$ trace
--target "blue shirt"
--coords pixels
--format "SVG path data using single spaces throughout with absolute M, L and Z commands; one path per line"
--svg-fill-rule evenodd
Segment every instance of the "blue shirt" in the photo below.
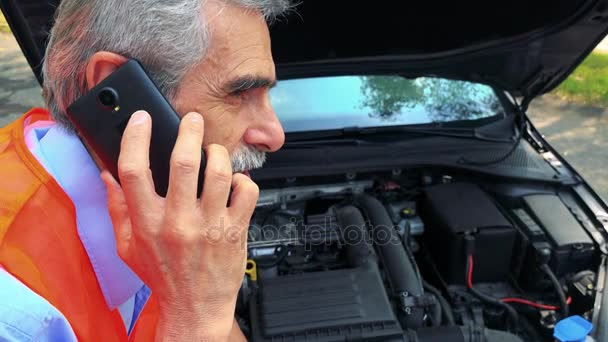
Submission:
M 72 201 L 75 207 L 78 234 L 91 263 L 107 305 L 111 309 L 118 308 L 126 328 L 129 333 L 151 292 L 137 276 L 117 255 L 114 232 L 107 208 L 107 194 L 96 165 L 78 137 L 53 124 L 42 124 L 26 131 L 26 142 L 29 149 L 51 176 L 56 180 Z M 0 341 L 77 341 L 74 333 L 65 317 L 47 301 L 29 289 L 3 269 L 0 268 Z

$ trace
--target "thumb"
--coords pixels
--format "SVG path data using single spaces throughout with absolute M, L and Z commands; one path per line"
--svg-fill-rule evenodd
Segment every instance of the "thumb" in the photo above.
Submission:
M 106 187 L 108 196 L 108 209 L 114 230 L 118 255 L 124 260 L 128 253 L 130 240 L 132 235 L 132 228 L 127 205 L 124 194 L 121 187 L 108 170 L 102 170 L 101 177 Z

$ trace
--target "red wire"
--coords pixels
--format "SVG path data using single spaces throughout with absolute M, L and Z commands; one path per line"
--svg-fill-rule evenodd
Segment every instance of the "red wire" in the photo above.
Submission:
M 500 300 L 505 303 L 513 303 L 511 302 L 523 304 L 541 309 L 552 310 L 559 310 L 560 308 L 561 307 L 557 306 L 542 304 L 534 302 L 519 298 L 504 298 Z M 566 302 L 568 305 L 571 303 L 572 299 L 571 297 L 568 297 Z
M 507 303 L 518 303 L 541 309 L 552 310 L 558 310 L 561 308 L 558 306 L 548 305 L 535 302 L 519 298 L 511 297 L 501 299 L 502 302 Z M 469 266 L 467 272 L 467 284 L 468 288 L 473 288 L 472 278 L 473 270 L 473 256 L 469 254 L 468 258 L 469 262 Z M 569 305 L 571 304 L 572 298 L 568 297 L 565 304 Z
M 469 268 L 467 274 L 467 284 L 469 289 L 472 288 L 473 288 L 472 278 L 473 268 L 473 256 L 471 255 L 469 255 Z

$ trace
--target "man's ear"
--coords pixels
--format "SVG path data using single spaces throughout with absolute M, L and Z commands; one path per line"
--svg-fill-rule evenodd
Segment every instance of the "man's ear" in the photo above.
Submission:
M 86 67 L 86 78 L 88 89 L 91 89 L 129 60 L 125 57 L 115 53 L 105 51 L 101 51 L 96 53 L 90 58 Z

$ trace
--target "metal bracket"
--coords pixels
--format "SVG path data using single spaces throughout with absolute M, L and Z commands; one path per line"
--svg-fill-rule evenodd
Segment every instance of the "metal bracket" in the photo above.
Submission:
M 436 299 L 433 295 L 429 294 L 425 294 L 418 296 L 410 296 L 406 290 L 397 294 L 399 301 L 399 305 L 400 309 L 408 315 L 412 314 L 413 308 L 430 308 L 436 306 Z

